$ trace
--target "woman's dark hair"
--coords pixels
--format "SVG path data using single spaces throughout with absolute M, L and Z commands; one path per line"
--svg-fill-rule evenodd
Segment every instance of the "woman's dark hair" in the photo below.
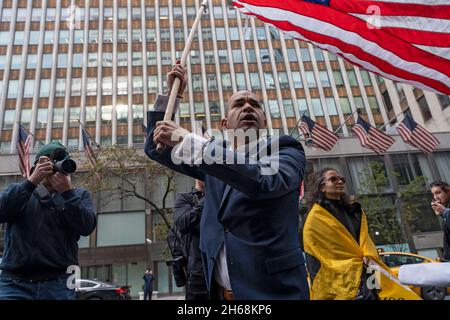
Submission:
M 430 189 L 434 187 L 440 187 L 444 192 L 448 192 L 448 191 L 450 188 L 449 184 L 443 181 L 437 180 L 438 181 L 433 181 L 430 185 Z
M 324 175 L 329 171 L 338 171 L 332 168 L 323 168 L 318 172 L 314 172 L 308 177 L 307 182 L 307 190 L 309 195 L 307 199 L 308 203 L 308 212 L 315 203 L 319 203 L 325 199 L 325 193 L 321 191 L 321 186 L 323 185 Z M 351 203 L 349 198 L 345 193 L 341 198 L 345 205 L 350 206 Z

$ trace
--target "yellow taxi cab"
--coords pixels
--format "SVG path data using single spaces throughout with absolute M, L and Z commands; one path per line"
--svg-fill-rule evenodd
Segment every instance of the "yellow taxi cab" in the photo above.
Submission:
M 400 266 L 408 264 L 415 264 L 437 262 L 441 262 L 427 257 L 410 253 L 402 252 L 385 252 L 379 251 L 379 254 L 384 263 L 388 266 L 397 278 Z M 422 297 L 425 300 L 444 300 L 446 295 L 450 295 L 450 288 L 430 287 L 419 287 L 409 286 L 412 290 Z

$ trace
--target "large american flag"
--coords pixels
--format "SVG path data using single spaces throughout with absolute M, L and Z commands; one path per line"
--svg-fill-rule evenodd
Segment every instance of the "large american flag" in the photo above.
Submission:
M 291 37 L 309 42 L 315 46 L 334 53 L 358 66 L 395 81 L 407 83 L 415 87 L 450 95 L 450 0 L 379 0 L 375 1 L 355 0 L 236 0 L 232 3 L 242 12 L 253 16 L 282 30 Z
M 303 115 L 300 122 L 299 127 L 300 131 L 302 132 L 306 139 L 311 138 L 313 143 L 313 146 L 319 148 L 329 151 L 332 149 L 338 140 L 338 136 L 331 131 L 323 127 L 316 123 L 306 115 Z
M 92 149 L 91 142 L 89 135 L 87 133 L 83 127 L 82 129 L 82 136 L 84 149 L 89 162 L 90 162 L 92 166 L 96 166 L 94 165 L 97 163 L 97 159 L 94 150 Z
M 426 154 L 430 154 L 436 149 L 440 142 L 428 131 L 423 127 L 418 124 L 407 114 L 406 115 L 402 122 L 398 125 L 397 129 L 400 135 L 405 142 L 419 149 Z
M 18 136 L 17 149 L 18 149 L 19 163 L 20 170 L 22 174 L 27 179 L 30 175 L 30 163 L 29 158 L 30 152 L 31 138 L 31 134 L 28 134 L 23 127 L 19 124 Z
M 371 150 L 377 153 L 377 154 L 381 154 L 387 151 L 395 141 L 394 139 L 385 133 L 378 129 L 372 126 L 358 115 L 357 123 L 353 126 L 352 131 L 356 134 L 359 139 L 362 146 Z

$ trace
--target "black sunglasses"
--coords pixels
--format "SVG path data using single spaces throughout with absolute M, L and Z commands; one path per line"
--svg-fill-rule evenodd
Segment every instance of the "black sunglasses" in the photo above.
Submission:
M 342 176 L 330 176 L 332 177 L 324 178 L 321 184 L 323 184 L 327 181 L 329 180 L 330 181 L 335 184 L 339 182 L 340 181 L 345 184 L 346 182 L 346 178 Z

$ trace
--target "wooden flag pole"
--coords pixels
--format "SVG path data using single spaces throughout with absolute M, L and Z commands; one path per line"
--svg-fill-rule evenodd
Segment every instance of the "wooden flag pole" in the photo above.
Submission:
M 184 68 L 186 65 L 187 58 L 190 52 L 190 48 L 192 44 L 193 40 L 202 16 L 207 7 L 207 0 L 203 0 L 198 11 L 191 30 L 188 38 L 185 45 L 180 63 L 180 65 Z M 170 94 L 166 111 L 165 110 L 164 121 L 171 120 L 176 100 L 179 87 L 181 83 L 180 78 L 175 78 L 172 86 Z M 165 150 L 165 145 L 159 142 L 156 148 L 157 152 L 161 153 Z

